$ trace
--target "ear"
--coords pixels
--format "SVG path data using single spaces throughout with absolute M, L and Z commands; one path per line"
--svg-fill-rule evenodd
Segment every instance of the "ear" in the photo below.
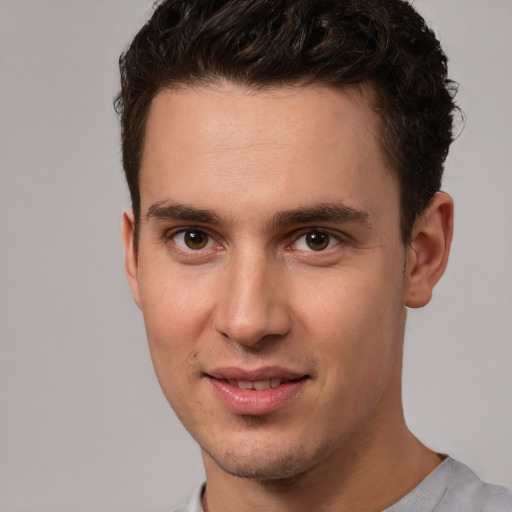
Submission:
M 407 250 L 406 285 L 406 291 L 405 302 L 408 307 L 416 308 L 424 306 L 431 300 L 433 288 L 442 276 L 447 266 L 453 231 L 453 199 L 447 194 L 439 191 L 432 199 L 424 214 L 416 220 L 412 232 L 410 244 Z
M 122 238 L 124 249 L 124 260 L 125 270 L 132 293 L 134 300 L 140 309 L 141 306 L 138 277 L 138 265 L 137 250 L 135 236 L 135 222 L 132 210 L 124 210 L 122 218 Z

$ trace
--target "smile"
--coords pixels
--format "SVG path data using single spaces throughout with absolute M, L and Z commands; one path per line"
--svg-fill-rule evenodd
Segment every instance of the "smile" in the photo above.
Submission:
M 267 368 L 254 371 L 245 371 L 235 368 L 229 368 L 212 372 L 207 377 L 212 386 L 215 395 L 223 406 L 236 415 L 264 415 L 280 410 L 292 403 L 309 379 L 308 375 L 303 375 L 277 368 Z

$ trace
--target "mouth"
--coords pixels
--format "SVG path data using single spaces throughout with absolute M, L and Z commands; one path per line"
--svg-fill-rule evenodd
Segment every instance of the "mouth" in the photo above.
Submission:
M 274 367 L 250 371 L 246 371 L 236 368 L 225 368 L 217 370 L 205 375 L 212 385 L 215 394 L 223 406 L 233 413 L 239 415 L 262 415 L 274 412 L 287 406 L 293 402 L 295 398 L 304 387 L 310 376 Z
M 282 378 L 273 378 L 271 379 L 267 379 L 254 381 L 246 380 L 224 379 L 224 380 L 229 386 L 243 390 L 249 390 L 262 391 L 270 389 L 274 389 L 288 382 L 292 382 L 299 379 L 290 380 Z

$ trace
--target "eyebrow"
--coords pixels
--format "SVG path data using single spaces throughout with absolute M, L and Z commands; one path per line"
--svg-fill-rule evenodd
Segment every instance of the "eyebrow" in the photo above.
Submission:
M 338 203 L 322 203 L 307 207 L 300 207 L 296 209 L 286 210 L 276 213 L 268 222 L 272 230 L 278 227 L 299 224 L 308 224 L 321 222 L 344 223 L 352 222 L 360 224 L 365 224 L 370 228 L 369 213 Z M 225 223 L 219 215 L 212 210 L 197 208 L 193 206 L 176 203 L 165 200 L 153 204 L 147 209 L 146 221 L 154 220 L 196 222 L 207 224 L 215 224 L 219 225 Z
M 149 207 L 146 216 L 146 220 L 177 220 L 189 222 L 198 222 L 208 224 L 221 224 L 221 219 L 216 213 L 211 210 L 205 209 L 200 209 L 190 206 L 177 203 L 173 203 L 165 200 L 153 204 Z
M 296 209 L 279 212 L 272 218 L 270 223 L 272 227 L 284 226 L 296 224 L 308 224 L 320 222 L 345 223 L 352 222 L 360 224 L 366 224 L 370 228 L 370 217 L 367 212 L 353 208 L 343 204 L 335 203 L 321 203 L 308 207 L 301 207 Z

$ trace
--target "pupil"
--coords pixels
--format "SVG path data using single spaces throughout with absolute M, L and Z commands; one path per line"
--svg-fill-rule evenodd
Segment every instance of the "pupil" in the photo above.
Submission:
M 188 247 L 192 249 L 201 249 L 206 245 L 207 241 L 207 237 L 205 234 L 198 231 L 187 231 L 185 234 L 185 242 Z
M 316 251 L 325 249 L 329 243 L 329 235 L 325 233 L 317 232 L 309 233 L 306 237 L 306 241 L 308 245 L 311 249 Z

